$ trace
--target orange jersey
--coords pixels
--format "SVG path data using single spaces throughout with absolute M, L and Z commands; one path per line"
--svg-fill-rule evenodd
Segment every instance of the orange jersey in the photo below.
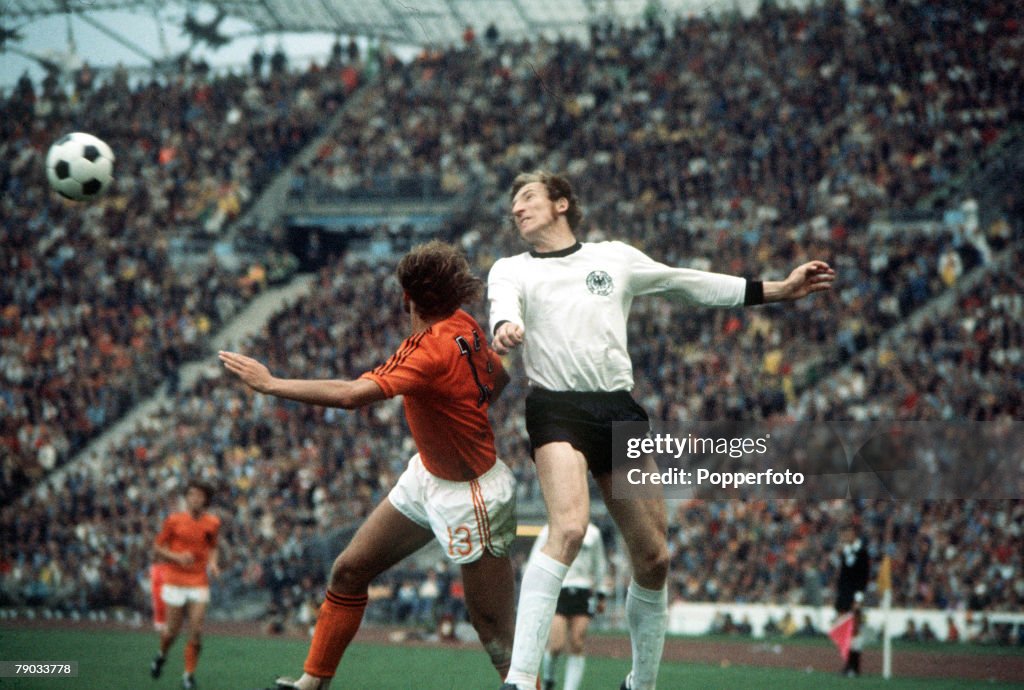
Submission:
M 482 475 L 494 465 L 496 457 L 493 433 L 487 415 L 490 399 L 502 366 L 500 360 L 487 343 L 484 331 L 468 313 L 458 309 L 453 315 L 406 339 L 386 363 L 361 376 L 378 384 L 388 397 L 403 395 L 406 418 L 424 466 L 434 476 L 451 481 L 467 481 Z
M 167 561 L 163 566 L 164 584 L 188 587 L 208 586 L 207 566 L 211 554 L 216 547 L 221 522 L 219 518 L 209 513 L 203 513 L 197 520 L 188 511 L 170 514 L 165 520 L 160 533 L 156 539 L 156 544 L 175 552 L 190 552 L 193 556 L 193 562 L 186 566 Z

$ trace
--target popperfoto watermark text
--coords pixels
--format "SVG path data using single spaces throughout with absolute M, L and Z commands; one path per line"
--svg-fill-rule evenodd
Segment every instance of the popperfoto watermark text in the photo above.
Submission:
M 761 485 L 804 484 L 804 474 L 787 470 L 779 472 L 769 469 L 758 472 L 716 472 L 703 468 L 690 471 L 674 468 L 661 472 L 646 472 L 637 468 L 627 470 L 627 481 L 632 484 L 670 485 L 687 486 L 714 486 L 724 488 Z
M 941 422 L 874 421 L 868 422 L 802 422 L 774 421 L 672 422 L 668 421 L 613 423 L 613 496 L 652 498 L 657 491 L 666 498 L 815 499 L 843 498 L 933 500 L 968 498 L 985 499 L 1018 498 L 1024 495 L 1024 424 L 1010 421 L 981 422 L 961 420 Z

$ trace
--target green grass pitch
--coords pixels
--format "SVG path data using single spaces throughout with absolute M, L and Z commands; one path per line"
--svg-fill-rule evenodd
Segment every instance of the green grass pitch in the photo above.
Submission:
M 45 679 L 0 678 L 0 689 L 17 688 L 68 690 L 75 688 L 114 690 L 155 690 L 180 688 L 183 638 L 178 638 L 159 681 L 149 678 L 148 665 L 156 649 L 157 635 L 149 631 L 134 632 L 58 629 L 25 629 L 8 626 L 0 628 L 0 659 L 7 661 L 78 661 L 77 678 Z M 481 649 L 469 645 L 449 648 L 396 646 L 356 643 L 348 650 L 331 690 L 496 690 L 500 683 Z M 920 688 L 953 690 L 966 687 L 964 680 L 883 679 L 866 677 L 850 681 L 829 673 L 733 666 L 726 668 L 707 665 L 667 663 L 661 667 L 659 690 L 682 690 L 688 688 L 788 690 L 831 688 L 905 690 Z M 201 690 L 241 690 L 268 687 L 278 674 L 298 674 L 307 650 L 307 642 L 284 639 L 206 635 L 196 678 Z M 587 662 L 584 689 L 617 690 L 627 668 L 626 661 L 591 657 Z M 1021 685 L 984 683 L 977 686 L 997 690 Z

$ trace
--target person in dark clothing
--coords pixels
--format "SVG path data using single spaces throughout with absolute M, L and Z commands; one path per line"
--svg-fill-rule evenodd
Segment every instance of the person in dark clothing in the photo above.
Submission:
M 855 677 L 860 674 L 861 653 L 863 642 L 861 632 L 864 618 L 862 604 L 870 573 L 870 557 L 865 543 L 858 535 L 852 524 L 842 529 L 838 556 L 840 561 L 835 608 L 838 616 L 853 612 L 854 620 L 853 637 L 843 672 L 845 676 Z

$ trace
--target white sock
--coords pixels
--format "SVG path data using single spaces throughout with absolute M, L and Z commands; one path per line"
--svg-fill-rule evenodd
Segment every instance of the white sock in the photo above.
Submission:
M 555 680 L 556 668 L 555 669 L 557 658 L 549 651 L 545 651 L 543 656 L 542 671 L 542 678 L 544 682 L 552 682 Z
M 322 678 L 316 677 L 304 672 L 301 677 L 293 682 L 300 688 L 310 688 L 316 690 L 328 690 L 332 678 Z
M 523 575 L 517 612 L 511 666 L 505 682 L 526 690 L 534 690 L 537 682 L 537 675 L 547 643 L 558 597 L 568 567 L 540 551 L 528 563 Z
M 626 616 L 631 638 L 632 652 L 632 679 L 631 690 L 654 690 L 663 650 L 668 618 L 667 605 L 667 587 L 657 590 L 650 590 L 631 582 L 626 599 Z
M 585 664 L 585 657 L 582 655 L 567 655 L 564 690 L 579 690 L 583 676 Z

